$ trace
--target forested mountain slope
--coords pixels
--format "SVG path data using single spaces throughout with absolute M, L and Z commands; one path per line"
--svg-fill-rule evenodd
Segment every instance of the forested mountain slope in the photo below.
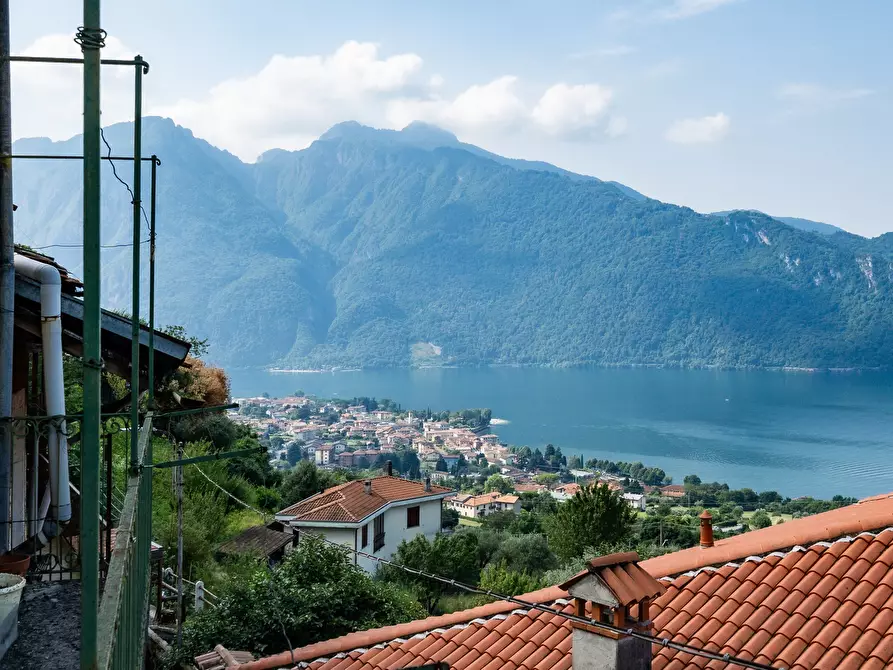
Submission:
M 302 152 L 271 151 L 249 166 L 167 121 L 150 119 L 143 145 L 159 154 L 159 310 L 163 321 L 181 323 L 214 343 L 214 356 L 231 364 L 343 367 L 425 364 L 638 364 L 835 367 L 888 365 L 891 360 L 893 254 L 884 238 L 846 242 L 796 229 L 755 211 L 709 216 L 649 199 L 606 182 L 534 163 L 496 157 L 436 129 L 415 125 L 403 132 L 381 131 L 342 123 Z M 79 232 L 80 190 L 78 169 L 41 171 L 30 165 L 15 171 L 19 239 L 39 246 Z M 129 239 L 129 198 L 121 185 L 105 180 L 107 240 Z M 129 249 L 116 249 L 105 255 L 110 269 L 107 300 L 127 306 Z M 105 131 L 118 154 L 127 150 L 129 125 L 119 125 Z M 130 182 L 129 165 L 121 173 Z

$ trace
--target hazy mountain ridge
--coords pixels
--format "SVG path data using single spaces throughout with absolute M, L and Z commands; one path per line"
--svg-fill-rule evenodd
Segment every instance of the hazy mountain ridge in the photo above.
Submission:
M 889 365 L 893 273 L 891 245 L 883 238 L 838 243 L 834 238 L 800 231 L 756 211 L 707 216 L 623 191 L 625 187 L 539 163 L 507 159 L 461 143 L 445 131 L 416 123 L 403 131 L 377 131 L 354 124 L 339 124 L 302 152 L 270 151 L 255 164 L 245 164 L 165 120 L 147 119 L 143 148 L 159 154 L 159 321 L 182 324 L 213 343 L 213 356 L 230 364 L 280 364 L 303 367 L 412 365 L 414 344 L 429 343 L 441 348 L 440 362 L 460 364 L 640 364 L 833 367 Z M 80 231 L 80 164 L 63 169 L 15 168 L 18 239 L 39 246 Z M 104 241 L 130 240 L 130 200 L 121 185 L 104 180 Z M 128 308 L 130 249 L 105 252 L 107 303 Z M 129 125 L 120 124 L 105 131 L 117 154 L 129 151 Z M 80 250 L 47 250 L 77 271 Z M 48 150 L 78 150 L 79 139 L 53 145 Z M 131 167 L 118 165 L 120 175 L 131 181 Z

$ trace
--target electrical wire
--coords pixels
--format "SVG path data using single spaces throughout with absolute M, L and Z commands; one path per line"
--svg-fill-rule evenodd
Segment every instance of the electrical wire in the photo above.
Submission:
M 754 670 L 784 670 L 771 665 L 758 663 L 728 654 L 719 654 L 686 644 L 674 642 L 668 638 L 664 638 L 630 629 L 618 627 L 595 620 L 559 611 L 545 604 L 531 602 L 512 596 L 508 596 L 420 570 L 415 569 L 350 547 L 331 540 L 319 534 L 306 531 L 299 531 L 305 534 L 354 554 L 414 575 L 439 582 L 465 591 L 559 616 L 574 622 L 642 640 L 673 650 Z M 199 469 L 203 476 L 237 502 L 257 513 L 261 513 L 225 490 Z M 294 662 L 294 651 L 292 650 L 292 659 Z
M 117 172 L 115 163 L 112 159 L 112 150 L 110 145 L 104 136 L 103 130 L 100 126 L 100 135 L 102 140 L 106 147 L 108 152 L 106 157 L 111 167 L 113 174 L 117 181 L 123 185 L 131 196 L 131 204 L 139 203 L 139 207 L 141 211 L 148 230 L 151 234 L 151 227 L 145 210 L 140 201 L 138 200 L 129 184 L 120 177 Z
M 79 243 L 61 243 L 59 244 L 52 244 L 40 246 L 29 246 L 30 249 L 35 250 L 41 250 L 53 248 L 83 248 L 84 245 Z M 111 248 L 132 247 L 134 243 L 130 242 L 129 243 L 107 244 L 99 246 L 102 248 Z M 150 240 L 141 240 L 139 244 L 148 244 Z

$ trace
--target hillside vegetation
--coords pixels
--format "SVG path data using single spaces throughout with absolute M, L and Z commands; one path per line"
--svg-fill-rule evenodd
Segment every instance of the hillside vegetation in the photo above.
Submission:
M 628 364 L 831 367 L 889 366 L 893 352 L 893 249 L 884 237 L 872 241 L 847 234 L 820 235 L 797 229 L 758 212 L 738 211 L 714 217 L 650 199 L 620 185 L 572 174 L 546 164 L 506 159 L 462 143 L 443 131 L 417 124 L 402 132 L 378 131 L 350 123 L 337 126 L 302 152 L 270 151 L 255 164 L 244 164 L 163 118 L 144 123 L 144 149 L 159 154 L 158 320 L 180 324 L 214 343 L 211 358 L 229 364 L 326 368 L 455 364 L 607 365 Z M 18 240 L 35 246 L 79 241 L 80 175 L 76 165 L 21 163 L 15 171 Z M 104 183 L 104 243 L 129 241 L 129 196 L 110 177 Z M 106 305 L 126 305 L 129 299 L 129 248 L 104 249 Z M 76 153 L 80 139 L 62 143 L 26 139 L 15 150 Z M 116 153 L 127 153 L 131 126 L 122 123 L 105 131 Z M 80 249 L 46 249 L 77 272 Z

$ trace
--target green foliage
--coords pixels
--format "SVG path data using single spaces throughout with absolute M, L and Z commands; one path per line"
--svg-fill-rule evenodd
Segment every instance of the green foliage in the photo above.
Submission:
M 455 509 L 444 507 L 442 510 L 442 518 L 441 527 L 446 530 L 455 528 L 458 524 L 460 515 Z
M 398 564 L 460 581 L 464 583 L 476 584 L 480 574 L 478 536 L 472 533 L 458 532 L 451 535 L 437 534 L 432 543 L 423 535 L 419 535 L 409 541 L 404 540 L 400 544 L 392 560 Z M 403 586 L 413 594 L 429 613 L 435 613 L 440 599 L 446 593 L 452 592 L 448 586 L 440 582 L 410 574 L 393 566 L 381 565 L 377 576 L 382 580 Z
M 586 462 L 586 467 L 596 469 L 609 474 L 624 475 L 643 482 L 649 485 L 659 486 L 671 483 L 672 478 L 667 476 L 665 472 L 660 468 L 646 466 L 640 462 L 629 463 L 627 462 L 614 462 L 609 460 L 591 459 Z
M 586 547 L 581 556 L 567 561 L 560 567 L 546 573 L 542 579 L 548 584 L 559 584 L 565 581 L 585 568 L 588 562 L 597 557 L 622 552 L 634 551 L 638 554 L 641 561 L 658 556 L 678 551 L 680 547 L 672 545 L 658 546 L 652 543 L 642 542 L 623 541 L 615 543 L 606 543 L 593 547 Z
M 506 494 L 512 492 L 514 489 L 513 481 L 498 474 L 492 474 L 487 479 L 485 483 L 485 490 L 489 492 L 492 491 L 497 491 Z
M 302 458 L 302 453 L 301 448 L 303 444 L 299 441 L 295 441 L 290 443 L 287 449 L 287 454 L 286 459 L 291 467 L 295 467 Z
M 498 510 L 485 515 L 481 521 L 483 527 L 492 530 L 499 532 L 507 530 L 513 524 L 517 521 L 517 516 L 514 512 L 507 510 Z
M 295 469 L 288 473 L 284 478 L 280 487 L 279 492 L 284 507 L 290 506 L 336 484 L 337 483 L 330 471 L 320 469 L 311 461 L 300 461 Z
M 559 482 L 559 476 L 554 473 L 542 473 L 534 476 L 534 481 L 539 484 L 541 484 L 550 488 Z
M 541 533 L 542 529 L 539 514 L 529 511 L 523 508 L 507 529 L 510 533 L 519 535 L 537 533 Z
M 541 580 L 525 572 L 520 572 L 510 569 L 505 561 L 491 563 L 481 572 L 480 587 L 501 595 L 514 596 L 528 593 L 542 588 L 547 585 Z
M 545 536 L 538 534 L 530 534 L 528 535 L 511 535 L 505 538 L 491 559 L 492 563 L 504 563 L 511 571 L 527 573 L 531 575 L 539 575 L 558 566 L 557 558 L 550 548 Z
M 272 654 L 288 648 L 288 644 L 298 647 L 358 630 L 381 627 L 423 617 L 425 611 L 410 598 L 385 584 L 375 582 L 353 563 L 346 550 L 326 544 L 316 538 L 305 536 L 296 550 L 290 553 L 281 565 L 270 571 L 262 567 L 239 574 L 237 579 L 228 580 L 221 593 L 218 608 L 208 608 L 189 617 L 184 627 L 182 649 L 173 651 L 167 660 L 169 666 L 191 662 L 193 657 L 221 644 L 231 649 L 247 650 L 259 655 Z
M 757 529 L 769 527 L 773 525 L 772 520 L 766 512 L 762 511 L 758 511 L 749 519 L 748 523 L 752 529 Z
M 622 541 L 631 534 L 636 514 L 618 494 L 609 490 L 605 484 L 583 488 L 569 500 L 561 504 L 556 512 L 545 520 L 544 526 L 549 539 L 549 544 L 554 553 L 563 561 L 582 555 L 587 547 L 595 545 Z
M 180 325 L 170 325 L 159 329 L 164 333 L 173 337 L 189 342 L 190 346 L 190 355 L 196 358 L 200 358 L 209 351 L 209 340 L 206 338 L 202 339 L 189 334 L 184 326 Z

